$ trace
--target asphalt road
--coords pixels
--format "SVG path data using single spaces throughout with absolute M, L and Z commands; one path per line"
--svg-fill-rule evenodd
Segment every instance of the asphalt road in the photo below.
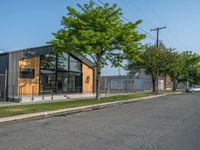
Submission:
M 41 120 L 36 120 L 6 125 L 0 125 L 0 149 L 3 150 L 80 150 L 200 150 L 200 93 L 196 93 L 192 94 L 174 95 L 147 100 L 134 103 L 117 106 L 110 108 L 71 115 L 49 118 Z

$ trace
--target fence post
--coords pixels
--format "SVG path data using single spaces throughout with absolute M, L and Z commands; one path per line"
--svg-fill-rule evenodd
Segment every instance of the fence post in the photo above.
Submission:
M 34 98 L 34 87 L 32 85 L 32 99 L 31 99 L 33 102 Z
M 14 84 L 13 86 L 13 102 L 14 100 Z
M 4 93 L 4 101 L 8 100 L 7 99 L 7 70 L 6 68 L 4 78 L 5 82 Z
M 118 90 L 119 88 L 118 95 L 121 91 L 121 90 L 120 87 L 121 89 L 120 85 L 120 81 L 119 80 L 121 79 L 118 79 Z
M 51 91 L 51 100 L 53 100 L 53 88 Z
M 18 95 L 19 93 L 19 103 L 22 99 L 21 94 L 21 87 L 20 85 L 18 89 L 19 89 Z
M 112 93 L 110 92 L 111 86 L 111 81 L 110 80 L 107 81 L 108 83 L 107 95 L 108 94 Z
M 44 90 L 42 93 L 42 100 L 44 100 Z
M 44 100 L 44 85 L 42 85 L 42 91 L 43 89 L 42 96 L 42 100 Z

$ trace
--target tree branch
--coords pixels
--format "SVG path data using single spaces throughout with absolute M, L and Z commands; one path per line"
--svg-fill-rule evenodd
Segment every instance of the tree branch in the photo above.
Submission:
M 95 64 L 97 64 L 97 62 L 93 55 L 90 55 L 92 59 L 93 59 Z

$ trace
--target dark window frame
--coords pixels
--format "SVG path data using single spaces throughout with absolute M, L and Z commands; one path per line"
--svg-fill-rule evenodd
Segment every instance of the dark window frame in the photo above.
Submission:
M 58 61 L 59 55 L 57 54 L 52 54 L 56 56 L 56 65 L 55 69 L 46 69 L 41 67 L 41 58 L 40 61 L 40 76 L 41 76 L 41 70 L 46 70 L 53 71 L 57 72 L 54 74 L 56 74 L 55 85 L 55 93 L 58 94 L 58 73 L 64 72 L 62 73 L 68 73 L 68 77 L 71 75 L 69 74 L 73 74 L 75 73 L 80 74 L 81 81 L 80 85 L 81 84 L 80 90 L 79 91 L 75 91 L 71 92 L 72 91 L 65 92 L 68 93 L 82 93 L 82 75 L 83 77 L 82 70 L 82 64 L 83 62 L 74 56 L 70 54 L 68 54 L 68 70 L 63 70 L 58 68 Z M 80 71 L 71 71 L 70 68 L 70 57 L 74 57 L 72 58 L 76 60 L 79 62 L 80 62 Z M 40 85 L 39 87 L 39 93 L 42 94 L 44 94 L 41 92 Z M 69 86 L 69 82 L 70 82 L 68 79 L 68 88 Z M 41 80 L 41 77 L 40 78 L 39 76 L 39 80 Z M 43 54 L 42 56 L 44 56 Z M 39 83 L 41 83 L 40 81 Z
M 56 70 L 44 69 L 40 68 L 40 72 L 39 83 L 39 93 L 41 94 L 45 94 L 43 93 L 48 94 L 46 93 L 50 94 L 52 91 L 50 90 L 53 90 L 53 92 L 56 92 L 56 86 L 57 82 L 56 75 L 56 73 L 57 75 Z M 51 86 L 47 85 L 47 87 L 46 85 L 44 89 L 44 81 L 43 81 L 43 85 L 41 85 L 42 80 L 41 82 L 42 78 L 43 79 L 42 74 L 50 75 L 55 76 L 55 80 L 51 80 L 53 81 Z M 50 73 L 48 73 L 49 70 Z M 45 72 L 46 71 L 48 72 Z M 51 87 L 53 88 L 50 88 Z M 48 91 L 45 91 L 46 90 Z

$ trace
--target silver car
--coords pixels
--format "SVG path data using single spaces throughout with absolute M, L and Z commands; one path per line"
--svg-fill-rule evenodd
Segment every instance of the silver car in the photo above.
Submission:
M 189 93 L 196 92 L 200 92 L 200 86 L 199 85 L 195 85 L 186 89 L 186 92 L 191 92 Z

